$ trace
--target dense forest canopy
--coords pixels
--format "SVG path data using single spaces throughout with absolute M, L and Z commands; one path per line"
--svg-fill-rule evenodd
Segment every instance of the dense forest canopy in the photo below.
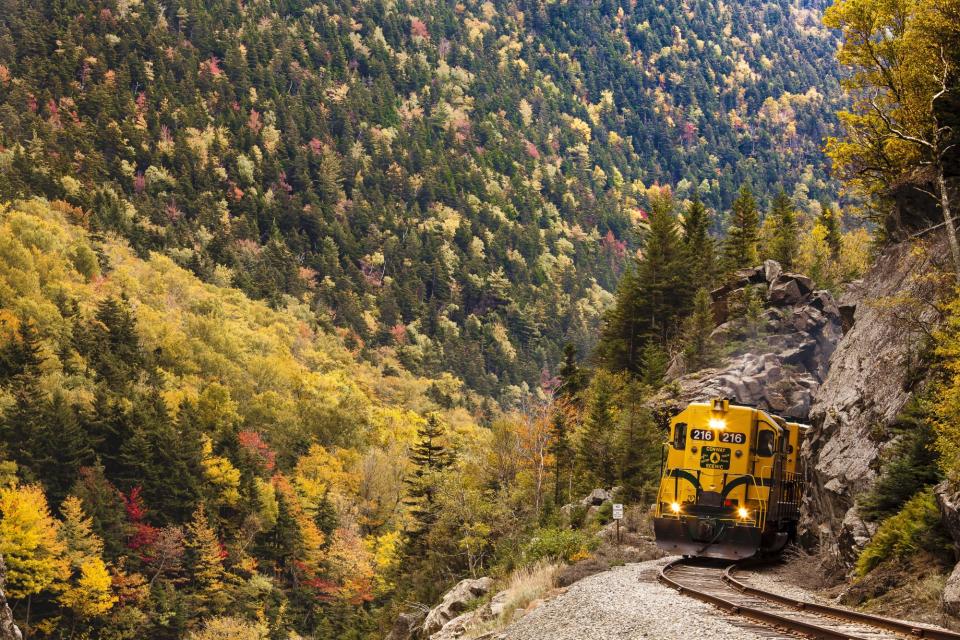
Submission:
M 833 35 L 820 25 L 817 7 L 808 3 L 614 2 L 207 2 L 3 0 L 0 14 L 0 197 L 59 197 L 90 212 L 92 228 L 120 233 L 141 253 L 159 249 L 206 281 L 230 283 L 275 305 L 286 295 L 306 299 L 322 322 L 341 329 L 354 349 L 396 344 L 406 366 L 432 376 L 449 369 L 476 389 L 510 402 L 537 385 L 542 369 L 556 363 L 567 340 L 586 353 L 647 214 L 649 186 L 671 185 L 682 200 L 696 192 L 711 209 L 725 211 L 743 183 L 751 183 L 764 203 L 781 185 L 802 201 L 836 197 L 820 147 L 840 98 Z M 720 214 L 711 221 L 715 233 L 726 224 Z
M 821 25 L 821 3 L 778 1 L 315 1 L 0 0 L 0 553 L 7 563 L 7 594 L 28 637 L 251 639 L 381 638 L 401 609 L 430 603 L 456 579 L 588 558 L 606 514 L 562 506 L 595 487 L 617 485 L 639 514 L 656 483 L 661 427 L 645 402 L 661 385 L 671 363 L 691 370 L 718 362 L 709 289 L 743 268 L 770 257 L 832 289 L 862 273 L 869 254 L 869 234 L 844 216 L 822 147 L 825 136 L 840 135 L 835 111 L 846 104 L 836 60 L 837 34 Z M 761 327 L 762 302 L 750 297 L 739 311 Z

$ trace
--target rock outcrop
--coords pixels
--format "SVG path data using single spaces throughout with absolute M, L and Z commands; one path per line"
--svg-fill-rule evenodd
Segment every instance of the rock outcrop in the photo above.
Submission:
M 887 247 L 863 280 L 854 283 L 841 298 L 839 306 L 853 319 L 830 361 L 828 373 L 816 393 L 810 416 L 813 429 L 802 450 L 811 484 L 803 511 L 801 534 L 809 544 L 823 544 L 850 563 L 872 532 L 857 514 L 856 498 L 875 482 L 879 456 L 885 444 L 887 429 L 893 424 L 916 389 L 924 334 L 937 320 L 937 309 L 929 302 L 936 297 L 936 279 L 927 276 L 935 270 L 933 262 L 946 256 L 945 242 L 933 241 L 924 246 L 904 243 Z
M 427 615 L 422 627 L 424 636 L 430 637 L 442 630 L 445 626 L 467 610 L 471 601 L 484 595 L 489 591 L 494 582 L 489 576 L 476 579 L 466 579 L 461 581 L 445 594 L 440 604 L 433 608 Z
M 960 488 L 948 481 L 944 481 L 935 487 L 935 495 L 941 515 L 942 521 L 958 549 L 960 546 Z M 960 617 L 960 563 L 958 563 L 947 580 L 941 600 L 944 611 L 954 616 Z
M 22 640 L 22 634 L 14 622 L 12 614 L 5 597 L 5 591 L 6 568 L 2 556 L 0 556 L 0 640 Z
M 399 615 L 392 628 L 384 640 L 412 640 L 417 637 L 423 623 L 426 613 L 425 611 L 415 611 L 411 612 L 406 612 Z
M 676 381 L 653 400 L 655 406 L 678 410 L 690 402 L 716 397 L 728 397 L 742 404 L 748 404 L 799 420 L 806 420 L 814 396 L 827 372 L 829 360 L 842 334 L 841 311 L 828 291 L 815 291 L 811 279 L 800 274 L 784 272 L 777 262 L 768 259 L 762 266 L 737 272 L 737 279 L 712 293 L 715 316 L 722 322 L 713 332 L 714 340 L 724 344 L 742 344 L 742 348 L 730 356 L 718 367 L 681 376 L 683 364 L 676 360 L 666 375 Z M 763 295 L 765 302 L 756 335 L 750 335 L 751 329 L 743 317 L 729 319 L 732 301 L 742 299 L 749 288 L 756 295 Z

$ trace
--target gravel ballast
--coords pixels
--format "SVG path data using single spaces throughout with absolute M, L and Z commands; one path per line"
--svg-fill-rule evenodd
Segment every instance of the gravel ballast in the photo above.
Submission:
M 571 640 L 678 639 L 757 640 L 770 637 L 737 618 L 729 616 L 709 605 L 683 595 L 658 583 L 656 577 L 661 567 L 673 558 L 667 558 L 617 567 L 586 578 L 570 586 L 567 591 L 541 604 L 505 630 L 502 637 L 511 640 Z

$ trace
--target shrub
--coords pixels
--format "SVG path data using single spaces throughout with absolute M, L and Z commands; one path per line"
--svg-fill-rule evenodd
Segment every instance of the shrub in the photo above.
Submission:
M 884 561 L 891 558 L 907 556 L 923 549 L 939 556 L 950 549 L 950 543 L 942 527 L 940 513 L 934 497 L 932 488 L 927 488 L 911 498 L 897 514 L 883 521 L 874 537 L 861 553 L 856 564 L 856 572 L 862 576 L 868 573 Z
M 943 478 L 937 463 L 937 455 L 934 449 L 935 433 L 926 410 L 926 403 L 915 398 L 905 408 L 898 417 L 892 429 L 898 439 L 885 455 L 879 478 L 870 493 L 860 500 L 861 512 L 867 519 L 878 520 L 895 514 L 909 499 L 926 486 L 935 484 Z
M 588 552 L 596 548 L 598 541 L 585 532 L 577 530 L 550 528 L 545 528 L 539 530 L 524 549 L 525 558 L 531 562 L 547 559 L 571 562 L 586 556 Z

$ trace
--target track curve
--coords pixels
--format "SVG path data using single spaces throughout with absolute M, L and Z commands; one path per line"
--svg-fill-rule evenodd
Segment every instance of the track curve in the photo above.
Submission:
M 725 611 L 795 634 L 827 640 L 899 640 L 905 637 L 919 637 L 937 640 L 960 640 L 960 634 L 934 628 L 786 597 L 749 586 L 733 577 L 737 564 L 680 559 L 667 564 L 660 571 L 657 579 L 682 593 L 709 603 Z

